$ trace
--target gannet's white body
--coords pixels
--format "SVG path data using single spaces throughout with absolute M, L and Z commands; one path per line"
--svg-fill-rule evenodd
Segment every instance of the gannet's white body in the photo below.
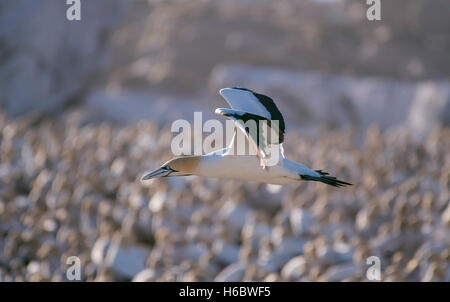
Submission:
M 214 178 L 222 178 L 237 179 L 247 181 L 253 181 L 281 185 L 293 183 L 300 181 L 302 175 L 310 174 L 314 176 L 320 177 L 319 173 L 311 170 L 305 166 L 294 162 L 284 158 L 280 159 L 281 163 L 278 165 L 271 166 L 265 169 L 261 166 L 260 161 L 255 155 L 227 155 L 227 153 L 221 154 L 218 151 L 210 154 L 203 156 L 195 175 Z
M 235 136 L 229 147 L 201 156 L 187 156 L 175 158 L 167 162 L 158 169 L 143 176 L 142 181 L 158 177 L 195 175 L 214 178 L 227 178 L 281 185 L 293 183 L 303 180 L 317 181 L 338 187 L 352 184 L 337 179 L 320 170 L 312 170 L 302 164 L 294 162 L 285 158 L 282 145 L 284 138 L 285 125 L 283 117 L 271 98 L 244 88 L 225 88 L 220 90 L 220 93 L 230 105 L 232 109 L 218 108 L 216 112 L 234 121 L 236 126 L 243 132 L 255 152 L 255 155 L 236 155 L 230 150 L 235 150 Z M 263 136 L 268 134 L 260 126 L 255 133 L 250 133 L 249 129 L 245 127 L 247 121 L 265 121 L 277 135 L 271 139 L 262 140 Z M 266 165 L 267 154 L 270 150 L 278 152 L 278 161 L 270 166 Z

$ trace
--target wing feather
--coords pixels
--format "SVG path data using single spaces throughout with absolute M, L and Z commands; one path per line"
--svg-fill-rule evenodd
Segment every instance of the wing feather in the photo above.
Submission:
M 220 114 L 233 121 L 237 127 L 244 133 L 252 148 L 256 152 L 256 156 L 261 159 L 261 165 L 265 167 L 264 159 L 267 155 L 267 151 L 269 146 L 277 145 L 279 154 L 284 157 L 282 144 L 284 140 L 285 126 L 284 119 L 274 102 L 270 97 L 257 93 L 245 88 L 225 88 L 220 90 L 220 93 L 232 108 L 230 109 L 220 108 L 216 109 L 216 113 Z M 256 122 L 256 132 L 249 130 L 246 125 L 250 121 Z M 267 131 L 269 128 L 277 134 L 275 139 L 271 136 L 269 139 Z M 260 127 L 266 125 L 269 127 Z
M 220 90 L 220 93 L 233 109 L 264 117 L 268 120 L 277 120 L 279 123 L 280 133 L 284 134 L 285 130 L 285 124 L 283 116 L 276 105 L 274 101 L 269 97 L 265 95 L 257 93 L 251 90 L 244 88 L 224 88 Z

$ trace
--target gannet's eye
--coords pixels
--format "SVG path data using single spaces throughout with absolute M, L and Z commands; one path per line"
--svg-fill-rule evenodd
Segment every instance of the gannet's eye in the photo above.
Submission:
M 164 166 L 163 168 L 167 170 L 171 170 L 170 166 L 168 165 Z

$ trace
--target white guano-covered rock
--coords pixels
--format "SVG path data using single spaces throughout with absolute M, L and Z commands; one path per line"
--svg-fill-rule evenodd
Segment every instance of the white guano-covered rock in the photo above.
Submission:
M 5 0 L 0 3 L 0 43 L 2 47 L 2 60 L 0 60 L 0 103 L 11 115 L 15 116 L 31 112 L 49 113 L 61 108 L 72 99 L 80 95 L 90 84 L 93 76 L 103 68 L 108 58 L 108 45 L 110 34 L 120 21 L 127 0 L 110 0 L 107 5 L 100 1 L 81 1 L 81 21 L 67 21 L 66 16 L 66 11 L 69 7 L 65 1 L 41 0 L 28 1 L 24 0 Z

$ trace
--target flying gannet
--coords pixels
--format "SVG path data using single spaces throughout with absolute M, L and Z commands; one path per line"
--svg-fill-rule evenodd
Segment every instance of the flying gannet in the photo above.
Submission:
M 304 165 L 285 158 L 282 144 L 284 140 L 285 126 L 284 119 L 271 97 L 248 90 L 247 88 L 221 88 L 220 93 L 232 108 L 216 108 L 216 113 L 226 117 L 234 122 L 236 127 L 242 131 L 255 152 L 255 155 L 234 155 L 236 132 L 231 143 L 227 148 L 204 155 L 198 156 L 185 156 L 174 158 L 165 163 L 159 168 L 143 176 L 142 181 L 159 177 L 195 175 L 216 178 L 226 178 L 261 182 L 269 184 L 283 185 L 303 181 L 316 181 L 337 187 L 351 185 L 350 183 L 339 180 L 320 170 L 312 170 Z M 271 150 L 279 153 L 279 159 L 276 164 L 266 166 L 267 153 Z M 276 133 L 275 139 L 259 139 L 264 135 L 268 136 L 268 132 L 262 129 L 260 121 L 265 121 L 272 132 Z M 252 120 L 258 123 L 256 134 L 250 133 L 243 123 Z

